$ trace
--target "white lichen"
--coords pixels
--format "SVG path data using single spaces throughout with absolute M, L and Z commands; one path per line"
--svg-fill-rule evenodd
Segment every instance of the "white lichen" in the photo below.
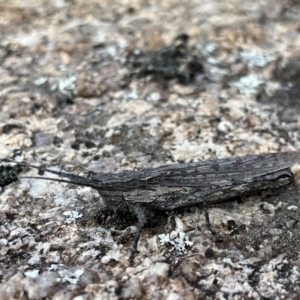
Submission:
M 264 67 L 270 62 L 274 61 L 277 58 L 273 55 L 265 55 L 254 50 L 245 50 L 240 53 L 240 55 L 243 61 L 244 61 L 247 63 L 248 67 Z
M 67 91 L 71 91 L 75 89 L 76 82 L 77 80 L 77 76 L 73 75 L 66 77 L 59 80 L 58 85 L 58 90 L 62 93 L 66 92 Z
M 168 234 L 162 234 L 158 236 L 160 240 L 161 241 L 159 241 L 161 245 L 165 245 L 169 244 L 173 246 L 172 248 L 177 251 L 181 253 L 186 253 L 186 246 L 191 247 L 193 244 L 185 234 L 184 232 L 179 232 L 179 236 L 173 240 L 170 239 L 170 235 Z
M 74 222 L 75 221 L 77 220 L 75 219 L 81 218 L 83 215 L 77 211 L 70 211 L 72 210 L 63 212 L 63 216 L 64 215 L 68 218 L 65 221 L 66 224 L 70 224 Z
M 29 270 L 25 272 L 24 273 L 25 276 L 31 278 L 36 278 L 39 274 L 39 270 L 37 269 L 33 269 L 35 270 Z
M 58 274 L 62 277 L 57 279 L 57 282 L 68 282 L 72 284 L 77 284 L 79 280 L 81 275 L 84 273 L 84 269 L 78 269 L 73 272 L 72 272 L 68 270 L 60 270 L 59 269 Z
M 237 81 L 233 82 L 233 84 L 239 91 L 242 94 L 248 95 L 249 94 L 257 94 L 259 91 L 260 86 L 264 83 L 263 79 L 256 75 L 252 74 L 242 77 Z

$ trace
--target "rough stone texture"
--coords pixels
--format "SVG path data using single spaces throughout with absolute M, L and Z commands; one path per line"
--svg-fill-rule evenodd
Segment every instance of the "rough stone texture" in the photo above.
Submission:
M 12 158 L 84 175 L 94 172 L 112 172 L 157 166 L 169 163 L 196 161 L 209 158 L 299 149 L 300 105 L 300 52 L 300 5 L 298 1 L 217 1 L 137 1 L 133 0 L 13 1 L 0 0 L 0 159 Z M 127 261 L 136 228 L 135 220 L 126 226 L 102 227 L 93 220 L 83 227 L 82 216 L 95 215 L 102 201 L 96 191 L 63 183 L 24 178 L 15 182 L 15 171 L 5 166 L 0 174 L 3 187 L 0 196 L 0 299 L 7 299 L 238 299 L 298 299 L 300 283 L 299 258 L 299 189 L 291 187 L 276 194 L 265 194 L 209 209 L 211 221 L 224 236 L 224 243 L 216 243 L 206 227 L 202 209 L 195 207 L 169 214 L 161 226 L 144 229 L 138 248 L 139 252 L 132 264 Z M 22 176 L 38 176 L 34 170 L 23 169 Z

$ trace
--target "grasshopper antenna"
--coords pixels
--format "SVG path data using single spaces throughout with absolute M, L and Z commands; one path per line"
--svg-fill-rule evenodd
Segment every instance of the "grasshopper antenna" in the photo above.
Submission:
M 20 178 L 26 178 L 48 180 L 60 182 L 70 183 L 83 186 L 88 186 L 96 189 L 99 188 L 99 182 L 95 182 L 82 176 L 67 173 L 53 170 L 43 167 L 33 165 L 26 162 L 18 162 L 11 160 L 6 160 L 6 162 L 9 162 L 14 163 L 20 166 L 28 167 L 37 169 L 39 172 L 44 173 L 46 172 L 57 175 L 60 177 L 66 178 L 69 180 L 46 177 L 33 177 L 25 176 Z

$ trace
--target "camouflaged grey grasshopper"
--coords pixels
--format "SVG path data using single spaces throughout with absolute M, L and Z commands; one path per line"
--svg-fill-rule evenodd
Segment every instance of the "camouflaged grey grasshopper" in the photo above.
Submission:
M 138 230 L 131 251 L 130 259 L 134 257 L 141 232 L 147 221 L 148 217 L 156 211 L 173 209 L 202 203 L 205 209 L 205 215 L 208 228 L 216 235 L 215 231 L 210 224 L 206 205 L 216 203 L 252 192 L 256 192 L 263 189 L 278 187 L 285 185 L 291 182 L 294 173 L 293 168 L 300 160 L 300 151 L 294 152 L 252 155 L 222 159 L 211 160 L 182 164 L 167 165 L 155 168 L 151 168 L 134 171 L 125 171 L 118 173 L 99 173 L 90 178 L 83 177 L 29 164 L 25 162 L 17 162 L 18 165 L 35 168 L 42 172 L 46 172 L 55 174 L 66 179 L 41 178 L 90 187 L 96 189 L 104 200 L 108 209 L 112 210 L 116 214 L 127 212 L 135 215 L 138 220 Z

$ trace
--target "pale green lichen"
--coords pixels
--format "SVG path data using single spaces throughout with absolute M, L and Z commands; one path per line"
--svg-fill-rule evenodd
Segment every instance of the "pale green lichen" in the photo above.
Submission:
M 82 269 L 77 269 L 76 271 L 72 272 L 71 272 L 67 270 L 62 270 L 58 271 L 58 272 L 61 277 L 57 279 L 57 282 L 67 282 L 73 284 L 77 284 L 81 276 L 84 272 L 84 270 Z
M 82 217 L 83 215 L 80 213 L 76 211 L 66 211 L 62 214 L 64 215 L 68 218 L 65 221 L 66 225 L 67 224 L 73 223 L 77 219 Z
M 186 246 L 191 247 L 193 244 L 194 243 L 190 241 L 188 237 L 186 237 L 184 232 L 179 232 L 179 236 L 173 240 L 170 239 L 170 235 L 168 234 L 162 234 L 158 236 L 160 240 L 160 244 L 163 245 L 169 244 L 172 245 L 175 250 L 181 253 L 186 253 Z
M 59 80 L 58 85 L 58 90 L 62 93 L 67 92 L 65 91 L 70 91 L 74 90 L 77 79 L 77 77 L 76 75 L 72 75 L 67 77 L 66 77 Z
M 260 88 L 260 86 L 264 83 L 263 79 L 256 75 L 252 74 L 242 77 L 237 81 L 233 82 L 233 85 L 238 89 L 241 94 L 247 94 L 245 95 L 252 94 L 256 94 L 259 92 Z
M 248 67 L 264 67 L 270 62 L 275 60 L 277 58 L 273 55 L 266 55 L 253 50 L 245 50 L 240 53 L 240 55 L 243 61 L 244 61 L 247 63 Z

